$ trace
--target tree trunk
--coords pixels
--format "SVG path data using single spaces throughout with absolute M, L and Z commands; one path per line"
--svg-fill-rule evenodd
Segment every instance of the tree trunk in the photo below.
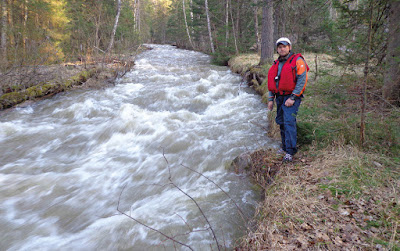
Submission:
M 133 3 L 133 10 L 134 26 L 134 31 L 137 32 L 137 0 L 134 0 Z
M 100 32 L 102 16 L 102 3 L 98 3 L 100 4 L 96 4 L 93 9 L 93 17 L 95 28 L 95 32 L 94 45 L 97 50 L 100 50 Z
M 337 12 L 333 5 L 333 4 L 332 0 L 329 4 L 329 16 L 331 20 L 336 21 L 337 19 Z
M 367 46 L 368 46 L 366 53 L 365 63 L 364 70 L 364 76 L 362 92 L 361 114 L 360 135 L 361 146 L 363 146 L 365 142 L 365 128 L 366 106 L 366 99 L 367 83 L 367 79 L 369 72 L 369 62 L 372 46 L 372 36 L 373 14 L 373 2 L 370 2 L 370 12 L 367 43 L 368 42 Z
M 101 15 L 100 12 L 96 18 L 95 23 L 95 46 L 96 48 L 100 48 L 100 40 L 99 36 L 100 26 Z
M 191 26 L 192 24 L 190 32 L 192 36 L 193 38 L 195 34 L 193 27 L 194 20 L 193 5 L 193 0 L 190 0 L 190 14 Z M 194 44 L 196 47 L 196 41 L 192 41 Z
M 273 56 L 275 47 L 273 41 L 273 9 L 272 0 L 265 0 L 265 6 L 263 7 L 262 22 L 262 27 L 261 48 L 261 52 L 260 65 L 261 65 L 272 62 L 273 60 Z
M 117 14 L 115 18 L 115 21 L 112 33 L 111 38 L 109 45 L 107 49 L 107 52 L 111 52 L 112 46 L 113 48 L 114 40 L 115 36 L 117 27 L 118 25 L 119 19 L 121 8 L 121 0 L 118 0 L 117 5 Z
M 26 54 L 26 43 L 28 38 L 27 37 L 27 28 L 28 12 L 28 8 L 29 0 L 25 0 L 24 3 L 23 21 L 23 28 L 22 41 L 24 54 Z
M 225 28 L 226 32 L 225 37 L 225 47 L 229 46 L 228 45 L 229 33 L 229 0 L 226 0 L 225 7 Z
M 273 10 L 273 19 L 275 23 L 274 24 L 274 41 L 275 41 L 281 37 L 284 37 L 286 32 L 285 30 L 286 22 L 285 8 L 284 4 L 286 4 L 282 1 L 279 1 L 275 4 L 275 8 Z
M 135 32 L 140 33 L 140 25 L 141 27 L 140 22 L 140 0 L 134 0 L 134 28 Z
M 193 0 L 190 0 L 190 11 L 191 23 L 193 24 L 194 19 L 193 8 Z M 192 35 L 193 33 L 193 28 L 192 30 Z
M 254 11 L 254 16 L 255 26 L 255 30 L 257 49 L 258 53 L 260 53 L 261 41 L 260 35 L 259 33 L 259 29 L 258 12 L 258 0 L 254 0 L 254 6 L 255 4 Z
M 212 36 L 211 25 L 209 14 L 208 2 L 209 1 L 205 0 L 205 5 L 207 21 L 209 35 L 210 41 L 211 52 L 214 54 L 215 52 Z
M 236 0 L 237 4 L 236 15 L 236 31 L 236 36 L 239 42 L 241 41 L 241 18 L 241 9 L 242 1 L 240 0 Z
M 7 61 L 7 36 L 6 38 L 7 32 L 7 0 L 2 0 L 2 17 L 1 21 L 2 25 L 1 36 L 1 59 L 5 64 Z
M 235 27 L 235 24 L 233 19 L 232 8 L 232 4 L 231 0 L 230 1 L 230 12 L 232 27 L 234 39 L 235 48 L 236 54 L 240 54 L 239 53 L 237 42 L 237 35 Z
M 13 4 L 14 6 L 13 0 L 9 0 L 8 3 L 8 8 L 7 12 L 8 16 L 8 39 L 9 39 L 8 43 L 11 47 L 11 45 L 15 45 L 15 35 L 13 17 Z
M 194 49 L 194 47 L 191 37 L 189 30 L 188 24 L 187 21 L 186 13 L 185 0 L 182 0 L 183 6 L 184 21 L 185 23 L 187 33 L 190 45 L 191 45 L 192 49 Z
M 387 51 L 387 70 L 385 74 L 384 84 L 383 89 L 383 97 L 391 103 L 400 107 L 400 48 L 399 44 L 400 38 L 400 15 L 398 14 L 400 10 L 400 2 L 398 1 L 392 0 L 390 5 L 389 22 L 388 46 Z
M 280 33 L 280 27 L 279 27 L 281 16 L 281 3 L 280 1 L 276 3 L 275 3 L 273 11 L 273 16 L 274 24 L 273 28 L 274 28 L 273 36 L 273 40 L 276 41 L 281 37 L 282 37 Z

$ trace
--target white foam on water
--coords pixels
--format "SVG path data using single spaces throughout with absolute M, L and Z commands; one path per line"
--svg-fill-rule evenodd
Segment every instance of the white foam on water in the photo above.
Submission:
M 87 91 L 79 90 L 67 93 L 0 117 L 0 163 L 0 234 L 6 236 L 0 244 L 1 250 L 86 250 L 103 249 L 107 250 L 130 249 L 156 250 L 162 248 L 173 249 L 174 244 L 155 232 L 118 213 L 116 209 L 119 202 L 122 211 L 142 222 L 167 234 L 179 235 L 178 239 L 198 250 L 216 248 L 210 231 L 188 231 L 209 228 L 193 198 L 197 202 L 213 226 L 219 240 L 230 248 L 234 238 L 244 234 L 245 225 L 231 200 L 211 182 L 186 167 L 191 168 L 210 178 L 230 194 L 248 216 L 253 214 L 257 196 L 248 180 L 226 170 L 225 166 L 239 154 L 271 143 L 262 129 L 251 123 L 266 124 L 266 107 L 262 105 L 258 95 L 242 91 L 238 96 L 241 78 L 225 67 L 210 66 L 210 57 L 202 53 L 178 49 L 164 45 L 148 45 L 154 49 L 146 51 L 137 58 L 134 69 L 118 80 L 116 86 L 105 90 Z

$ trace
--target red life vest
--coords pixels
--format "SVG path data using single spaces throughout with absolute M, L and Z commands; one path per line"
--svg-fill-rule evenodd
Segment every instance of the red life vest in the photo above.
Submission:
M 296 62 L 299 57 L 304 58 L 300 53 L 298 54 L 294 54 L 287 59 L 282 68 L 280 76 L 278 89 L 277 90 L 275 78 L 277 77 L 278 72 L 279 60 L 274 61 L 273 65 L 271 67 L 268 72 L 268 90 L 275 94 L 288 95 L 292 93 L 295 88 L 296 84 Z M 308 64 L 306 65 L 307 71 L 309 70 Z

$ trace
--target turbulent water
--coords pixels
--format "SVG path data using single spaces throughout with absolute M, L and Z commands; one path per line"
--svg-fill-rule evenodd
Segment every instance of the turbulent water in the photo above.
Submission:
M 206 176 L 227 192 L 245 214 L 244 218 L 253 216 L 258 196 L 248 179 L 228 171 L 226 167 L 231 160 L 241 153 L 272 144 L 261 126 L 266 124 L 266 107 L 261 104 L 259 96 L 241 87 L 241 79 L 227 68 L 210 65 L 209 56 L 196 52 L 178 49 L 164 45 L 150 45 L 153 49 L 142 53 L 137 59 L 133 70 L 117 81 L 115 87 L 93 91 L 78 90 L 59 95 L 24 108 L 19 108 L 0 115 L 0 250 L 164 250 L 189 250 L 189 248 L 168 240 L 166 235 L 196 250 L 217 250 L 217 241 L 222 247 L 232 248 L 236 238 L 244 234 L 246 224 L 231 199 L 213 183 L 189 168 Z M 130 216 L 123 215 L 116 210 L 118 205 L 121 212 Z

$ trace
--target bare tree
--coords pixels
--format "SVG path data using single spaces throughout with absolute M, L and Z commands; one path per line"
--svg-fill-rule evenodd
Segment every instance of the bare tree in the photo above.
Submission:
M 226 0 L 225 5 L 225 28 L 226 32 L 225 37 L 225 44 L 226 48 L 228 46 L 229 32 L 229 0 Z
M 186 13 L 185 0 L 182 0 L 183 6 L 183 11 L 185 24 L 188 37 L 191 47 L 194 49 L 194 47 L 191 37 L 189 30 L 188 24 L 187 21 Z
M 276 1 L 275 5 L 274 6 L 273 13 L 274 17 L 273 18 L 275 22 L 274 29 L 274 40 L 276 40 L 280 37 L 281 37 L 285 36 L 286 30 L 285 31 L 286 21 L 285 9 L 284 6 L 285 2 L 283 1 Z
M 374 3 L 370 1 L 370 5 L 369 22 L 367 44 L 368 48 L 367 48 L 365 61 L 364 70 L 364 76 L 362 92 L 361 116 L 360 135 L 361 146 L 363 146 L 365 142 L 365 128 L 366 106 L 366 101 L 367 83 L 367 79 L 369 72 L 369 64 L 372 47 L 372 34 Z
M 140 0 L 134 0 L 134 7 L 133 5 L 134 11 L 134 30 L 139 33 L 140 33 L 141 28 L 140 17 Z
M 7 39 L 6 35 L 7 31 L 7 0 L 2 0 L 2 17 L 1 21 L 2 25 L 1 36 L 1 57 L 4 62 L 8 61 L 7 60 Z
M 119 18 L 121 10 L 121 0 L 118 0 L 117 3 L 117 14 L 115 18 L 115 21 L 112 33 L 111 38 L 109 45 L 107 49 L 107 52 L 110 52 L 113 46 L 117 27 L 118 26 Z
M 399 45 L 400 37 L 400 15 L 398 14 L 400 10 L 400 2 L 398 1 L 392 0 L 390 4 L 389 21 L 389 33 L 388 37 L 387 60 L 387 70 L 385 76 L 383 90 L 383 97 L 387 100 L 393 104 L 400 105 L 400 65 L 399 61 L 400 57 L 400 49 Z
M 29 0 L 25 0 L 24 3 L 24 7 L 23 24 L 23 32 L 22 36 L 23 42 L 22 40 L 23 45 L 24 53 L 26 53 L 26 49 L 27 35 L 27 28 L 28 12 L 28 8 Z
M 100 35 L 99 37 L 100 32 L 102 16 L 102 3 L 100 3 L 93 6 L 93 11 L 94 13 L 92 18 L 95 26 L 95 40 L 94 42 L 95 48 L 99 49 L 100 47 Z
M 232 27 L 233 34 L 235 47 L 236 54 L 239 54 L 237 39 L 237 35 L 235 27 L 235 23 L 233 18 L 232 9 L 232 4 L 231 0 L 229 1 L 230 5 L 229 3 L 230 12 Z
M 258 52 L 260 52 L 260 48 L 261 40 L 259 32 L 259 28 L 258 13 L 258 0 L 253 0 L 254 2 L 254 12 L 255 28 L 255 32 L 257 44 L 257 48 Z
M 241 0 L 235 0 L 236 6 L 236 16 L 235 20 L 236 22 L 235 28 L 236 26 L 236 30 L 235 32 L 238 39 L 240 42 L 241 34 L 241 27 L 242 17 L 241 12 L 242 14 L 242 9 L 243 1 Z
M 209 12 L 208 2 L 209 1 L 205 0 L 205 5 L 207 21 L 209 35 L 210 41 L 210 45 L 212 53 L 216 53 L 215 52 L 213 41 L 211 27 L 210 17 Z
M 191 21 L 193 24 L 194 19 L 193 6 L 193 0 L 190 0 L 190 13 Z M 194 33 L 193 28 L 191 32 L 193 34 Z
M 260 65 L 265 64 L 273 61 L 274 46 L 273 43 L 273 7 L 272 0 L 265 0 L 265 5 L 263 6 L 262 21 L 262 27 L 261 48 L 261 52 Z

